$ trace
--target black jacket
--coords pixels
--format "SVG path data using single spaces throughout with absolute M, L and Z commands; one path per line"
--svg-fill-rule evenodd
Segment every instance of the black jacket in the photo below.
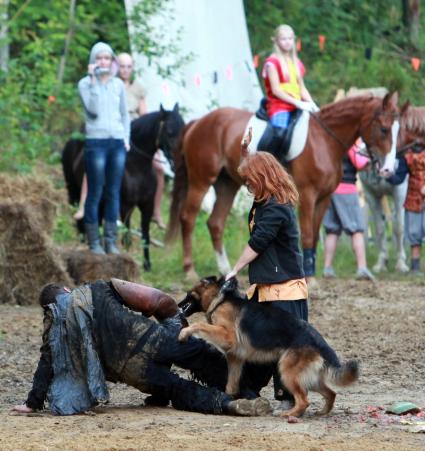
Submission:
M 289 204 L 279 204 L 274 197 L 264 203 L 254 203 L 249 214 L 250 238 L 248 243 L 253 250 L 260 255 L 249 264 L 249 283 L 271 284 L 304 277 L 303 262 L 302 255 L 299 248 L 299 232 L 294 207 Z

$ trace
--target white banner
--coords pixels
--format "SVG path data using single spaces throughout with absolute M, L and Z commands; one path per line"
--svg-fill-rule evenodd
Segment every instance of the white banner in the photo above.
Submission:
M 169 110 L 177 101 L 183 109 L 186 121 L 199 117 L 218 107 L 230 106 L 253 111 L 257 109 L 262 93 L 253 64 L 253 59 L 249 41 L 242 0 L 169 0 L 173 12 L 172 17 L 155 16 L 151 18 L 150 25 L 163 34 L 166 40 L 177 35 L 177 30 L 181 29 L 181 42 L 178 44 L 182 55 L 193 54 L 193 60 L 179 71 L 179 80 L 175 81 L 159 76 L 154 65 L 149 66 L 147 58 L 133 51 L 137 71 L 141 74 L 140 80 L 147 92 L 148 111 L 158 110 L 160 102 Z M 125 0 L 128 17 L 138 0 Z M 129 27 L 131 45 L 134 51 L 134 28 Z M 173 60 L 168 57 L 158 62 L 165 66 Z

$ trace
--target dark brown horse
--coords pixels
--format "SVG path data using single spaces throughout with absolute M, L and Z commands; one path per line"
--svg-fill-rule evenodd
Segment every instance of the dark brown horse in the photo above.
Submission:
M 310 117 L 307 141 L 303 152 L 288 164 L 289 170 L 293 176 L 300 193 L 299 217 L 306 275 L 315 276 L 315 255 L 321 222 L 329 203 L 330 196 L 337 186 L 342 176 L 342 158 L 360 135 L 372 153 L 386 158 L 382 170 L 393 170 L 399 113 L 397 92 L 382 99 L 370 95 L 349 98 L 323 107 L 319 113 Z M 182 230 L 184 259 L 184 269 L 189 277 L 195 277 L 192 256 L 192 234 L 195 222 L 203 197 L 212 184 L 215 188 L 217 199 L 208 221 L 209 228 L 220 272 L 226 273 L 230 267 L 223 244 L 223 233 L 226 219 L 230 211 L 234 197 L 242 182 L 236 171 L 241 159 L 241 139 L 252 113 L 234 108 L 220 108 L 187 125 L 184 130 L 180 146 L 175 155 L 176 175 L 171 208 L 170 222 L 167 236 L 169 241 L 176 238 L 180 222 Z
M 124 238 L 127 243 L 131 242 L 131 217 L 135 207 L 139 208 L 141 215 L 141 233 L 143 244 L 144 261 L 143 266 L 146 271 L 151 270 L 151 264 L 149 248 L 150 244 L 150 224 L 153 212 L 155 194 L 157 183 L 156 175 L 152 166 L 153 157 L 158 148 L 162 149 L 167 157 L 171 158 L 171 153 L 176 145 L 180 133 L 185 125 L 177 104 L 172 110 L 168 111 L 161 106 L 159 111 L 146 114 L 135 120 L 131 123 L 131 148 L 127 155 L 124 177 L 122 181 L 120 196 L 120 215 L 122 222 L 126 225 L 127 231 Z M 69 140 L 62 153 L 62 164 L 70 203 L 76 205 L 79 201 L 84 169 L 83 152 L 84 142 L 80 140 Z M 101 202 L 99 214 L 101 220 L 103 208 Z M 83 221 L 80 221 L 79 230 L 83 232 Z

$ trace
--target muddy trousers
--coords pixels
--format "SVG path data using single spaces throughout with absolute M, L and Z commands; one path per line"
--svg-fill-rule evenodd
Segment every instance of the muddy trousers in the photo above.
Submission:
M 178 342 L 177 337 L 179 329 L 165 322 L 162 326 L 156 329 L 146 341 L 128 360 L 121 374 L 120 380 L 136 388 L 145 393 L 150 393 L 155 400 L 155 404 L 166 405 L 170 401 L 175 409 L 217 414 L 226 412 L 227 406 L 233 398 L 216 388 L 224 386 L 227 376 L 227 367 L 224 358 L 217 352 L 213 350 L 203 341 L 192 337 L 186 342 Z M 173 364 L 184 369 L 191 370 L 194 377 L 213 387 L 207 387 L 182 378 L 170 370 Z

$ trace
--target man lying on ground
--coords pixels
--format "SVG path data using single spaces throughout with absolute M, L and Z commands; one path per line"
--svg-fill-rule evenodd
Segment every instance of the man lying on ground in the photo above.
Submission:
M 53 412 L 60 415 L 67 415 L 81 412 L 109 399 L 108 391 L 105 380 L 125 383 L 151 395 L 144 402 L 149 405 L 168 405 L 169 400 L 176 409 L 215 414 L 262 415 L 271 411 L 268 401 L 262 398 L 236 400 L 215 387 L 223 388 L 227 377 L 227 367 L 223 356 L 200 339 L 192 338 L 183 344 L 177 340 L 181 328 L 187 324 L 174 299 L 158 290 L 112 278 L 111 282 L 99 281 L 70 290 L 62 285 L 50 284 L 42 289 L 39 301 L 44 310 L 44 329 L 40 360 L 34 376 L 32 389 L 29 393 L 25 404 L 16 406 L 12 409 L 22 414 L 43 408 L 46 397 Z M 195 378 L 209 385 L 207 387 L 180 377 L 171 371 L 172 364 L 191 371 Z M 146 315 L 130 310 L 127 306 L 146 312 L 153 313 L 160 323 L 150 320 Z

